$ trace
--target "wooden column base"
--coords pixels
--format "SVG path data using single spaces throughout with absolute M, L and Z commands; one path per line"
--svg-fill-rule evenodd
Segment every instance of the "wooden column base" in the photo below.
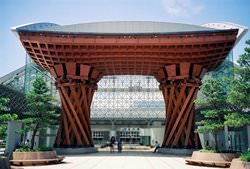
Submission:
M 163 85 L 161 88 L 164 96 L 164 98 L 169 98 L 166 107 L 167 112 L 166 113 L 166 125 L 165 129 L 164 140 L 162 144 L 164 147 L 179 148 L 183 147 L 188 148 L 188 147 L 192 148 L 198 146 L 194 131 L 195 129 L 195 124 L 194 101 L 197 95 L 198 89 L 198 84 L 194 83 L 188 83 L 179 81 L 175 81 L 170 84 Z
M 91 91 L 92 87 L 83 83 L 78 83 L 76 82 L 74 83 L 58 84 L 58 89 L 59 93 L 62 103 L 62 109 L 63 109 L 61 117 L 62 119 L 60 128 L 56 142 L 57 147 L 94 147 L 90 126 L 90 101 L 94 95 Z
M 60 147 L 64 148 L 69 147 L 73 148 L 76 147 L 94 147 L 91 130 L 90 123 L 90 109 L 93 96 L 94 92 L 97 88 L 97 82 L 101 79 L 101 74 L 94 69 L 87 65 L 78 65 L 75 63 L 66 63 L 64 64 L 59 64 L 52 68 L 51 71 L 54 77 L 55 77 L 57 89 L 60 95 L 62 108 L 61 119 L 59 128 L 55 144 L 55 147 Z
M 156 79 L 160 82 L 160 88 L 162 91 L 166 108 L 166 123 L 164 137 L 162 144 L 163 147 L 174 148 L 194 148 L 200 146 L 200 142 L 198 137 L 196 133 L 194 132 L 195 128 L 195 123 L 194 100 L 196 99 L 200 84 L 201 84 L 201 79 L 206 71 L 202 66 L 194 64 L 195 65 L 191 65 L 191 63 L 182 63 L 178 64 L 170 65 L 164 67 L 159 73 L 155 75 Z

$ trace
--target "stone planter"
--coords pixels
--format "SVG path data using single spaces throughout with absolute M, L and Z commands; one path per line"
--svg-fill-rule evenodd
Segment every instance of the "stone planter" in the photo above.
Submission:
M 185 161 L 189 164 L 207 165 L 212 166 L 229 167 L 233 158 L 236 158 L 240 155 L 233 153 L 209 153 L 197 151 L 194 151 L 191 158 L 186 158 Z
M 230 169 L 250 169 L 250 162 L 241 161 L 241 160 L 237 158 L 238 159 L 233 159 L 231 163 Z
M 64 157 L 58 157 L 55 151 L 45 151 L 43 152 L 13 152 L 13 160 L 10 160 L 10 162 L 14 165 L 44 165 L 49 164 L 58 163 L 62 161 Z
M 6 157 L 0 157 L 0 167 L 3 167 L 4 169 L 7 168 L 5 169 L 10 169 L 9 159 Z

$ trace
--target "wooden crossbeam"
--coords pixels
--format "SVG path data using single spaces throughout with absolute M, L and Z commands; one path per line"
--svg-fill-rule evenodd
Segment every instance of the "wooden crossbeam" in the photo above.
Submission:
M 78 95 L 75 90 L 75 89 L 71 84 L 70 89 L 72 93 L 72 95 L 75 99 L 74 102 L 76 106 L 78 114 L 76 114 L 80 117 L 79 118 L 80 121 L 82 125 L 83 123 L 84 131 L 85 134 L 83 135 L 86 137 L 84 137 L 87 143 L 87 139 L 89 143 L 90 140 L 89 140 L 91 133 L 89 133 L 88 125 L 87 124 L 86 120 L 83 115 L 84 113 L 81 107 L 80 108 L 79 100 L 79 96 L 80 92 L 78 92 Z M 86 136 L 87 134 L 87 138 Z
M 75 123 L 68 107 L 63 95 L 61 90 L 59 90 L 59 95 L 60 95 L 63 107 L 67 115 L 67 119 L 68 119 L 72 128 L 77 141 L 78 146 L 79 145 L 82 145 L 83 143 L 81 139 L 77 129 L 75 125 Z
M 193 122 L 194 118 L 194 113 L 193 110 L 190 114 L 190 115 L 187 127 L 187 131 L 184 145 L 187 146 L 188 146 L 190 136 L 191 130 L 193 126 L 194 120 Z
M 175 84 L 173 84 L 175 83 L 171 84 L 170 91 L 169 99 L 167 108 L 166 111 L 167 109 L 166 116 L 166 124 L 167 124 L 169 124 L 170 119 L 171 117 L 171 113 L 173 98 L 175 96 L 173 96 L 175 88 Z M 166 125 L 165 130 L 164 138 L 163 140 L 163 144 L 165 144 L 167 139 L 167 135 L 168 129 L 167 125 Z
M 88 104 L 91 105 L 94 93 L 94 92 L 96 89 L 96 85 L 92 85 L 94 84 L 90 85 L 89 89 L 88 90 Z
M 65 98 L 65 100 L 66 100 L 70 110 L 71 110 L 71 111 L 73 115 L 77 125 L 80 130 L 81 134 L 83 135 L 84 139 L 89 146 L 89 141 L 85 132 L 81 123 L 74 107 L 72 103 L 69 99 L 69 97 L 66 92 L 64 88 L 62 86 L 62 92 Z
M 191 101 L 189 103 L 188 108 L 187 108 L 184 116 L 178 129 L 177 130 L 173 143 L 173 146 L 176 146 L 179 139 L 181 135 L 181 134 L 183 131 L 184 126 L 186 122 L 193 107 L 193 102 L 196 97 L 198 91 L 196 88 L 196 91 L 191 91 L 190 90 L 190 94 L 192 92 Z M 188 98 L 187 99 L 188 101 Z
M 163 95 L 165 105 L 169 104 L 168 103 L 168 88 L 166 87 L 162 87 L 162 90 L 161 88 Z
M 62 116 L 63 116 L 63 123 L 65 132 L 64 130 L 64 132 L 66 140 L 66 144 L 69 145 L 70 143 L 69 133 L 68 122 L 66 118 L 66 114 L 64 112 Z
M 87 99 L 83 99 L 84 106 L 85 112 L 85 114 L 86 120 L 87 118 L 90 123 L 90 107 L 88 103 L 88 99 L 86 98 L 88 98 L 86 88 L 87 87 L 82 85 L 81 88 L 83 96 L 82 97 Z
M 174 116 L 172 119 L 174 119 L 170 122 L 175 122 L 173 126 L 172 127 L 172 123 L 168 124 L 171 126 L 171 131 L 168 137 L 167 144 L 169 144 L 171 139 L 172 139 L 172 137 L 184 113 L 186 113 L 186 108 L 193 94 L 193 92 L 195 89 L 196 88 L 192 88 L 188 95 L 186 100 L 185 101 L 184 105 L 182 107 L 181 111 L 178 116 L 179 117 L 175 118 L 176 115 L 174 113 Z M 177 111 L 178 108 L 179 106 L 178 102 L 177 105 L 176 104 L 175 109 L 176 111 L 173 112 L 175 113 Z M 182 87 L 182 96 L 184 93 L 186 88 Z M 179 97 L 178 100 L 180 100 L 183 98 Z

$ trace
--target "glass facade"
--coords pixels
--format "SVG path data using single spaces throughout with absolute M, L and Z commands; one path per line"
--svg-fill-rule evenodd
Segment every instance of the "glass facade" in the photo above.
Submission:
M 233 66 L 234 68 L 233 57 L 233 52 L 230 52 L 228 56 L 224 62 L 216 69 L 212 72 L 211 73 L 212 77 L 218 78 L 223 77 L 233 78 L 234 77 L 234 73 Z
M 24 87 L 24 91 L 25 93 L 29 93 L 32 89 L 32 84 L 34 80 L 35 80 L 37 76 L 43 76 L 45 81 L 46 81 L 49 87 L 50 87 L 50 91 L 52 95 L 58 97 L 58 96 L 55 85 L 54 84 L 53 80 L 50 75 L 47 71 L 45 71 L 34 64 L 32 60 L 27 56 L 26 56 L 25 73 Z
M 117 119 L 121 118 L 130 119 L 148 119 L 146 118 L 155 119 L 164 119 L 165 107 L 162 94 L 159 89 L 159 85 L 157 81 L 153 77 L 145 76 L 125 75 L 123 76 L 107 76 L 102 79 L 98 84 L 98 89 L 94 95 L 93 102 L 91 108 L 91 116 L 94 118 L 100 118 Z
M 7 86 L 9 86 L 11 88 L 18 89 L 16 90 L 24 92 L 25 91 L 24 87 L 25 88 L 24 82 L 25 80 L 25 76 L 15 76 L 12 81 L 9 82 Z

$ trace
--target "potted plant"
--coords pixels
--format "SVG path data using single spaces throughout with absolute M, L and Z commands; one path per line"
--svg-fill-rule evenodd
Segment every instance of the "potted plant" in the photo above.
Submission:
M 31 149 L 31 148 L 27 146 L 23 146 L 15 150 L 15 152 L 13 152 L 13 160 L 10 160 L 10 162 L 14 165 L 41 165 L 53 163 L 57 163 L 63 160 L 64 157 L 59 157 L 53 149 L 54 148 L 48 147 L 43 147 L 35 148 Z
M 247 150 L 241 154 L 240 158 L 236 159 L 233 159 L 231 164 L 230 169 L 237 169 L 235 168 L 240 169 L 249 169 L 250 167 L 250 149 Z

